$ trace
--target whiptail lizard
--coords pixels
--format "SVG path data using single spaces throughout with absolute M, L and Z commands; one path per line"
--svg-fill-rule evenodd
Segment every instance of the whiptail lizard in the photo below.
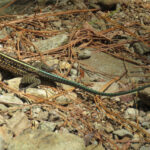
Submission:
M 118 96 L 127 94 L 139 91 L 144 89 L 148 87 L 150 87 L 150 84 L 130 90 L 126 91 L 123 91 L 115 93 L 110 93 L 100 92 L 87 87 L 79 83 L 69 80 L 66 79 L 60 76 L 58 76 L 55 74 L 47 72 L 43 70 L 30 65 L 22 61 L 16 59 L 5 54 L 1 52 L 0 53 L 0 67 L 3 69 L 18 75 L 20 76 L 24 76 L 30 74 L 32 77 L 32 75 L 36 77 L 42 77 L 49 80 L 65 84 L 70 85 L 77 88 L 84 90 L 84 91 L 98 95 L 105 96 L 110 96 L 110 97 L 114 96 Z M 41 80 L 37 79 L 39 81 L 38 85 L 40 82 L 40 81 Z

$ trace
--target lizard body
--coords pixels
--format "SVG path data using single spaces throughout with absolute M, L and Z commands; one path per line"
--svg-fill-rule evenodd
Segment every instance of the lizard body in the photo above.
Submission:
M 65 84 L 81 89 L 87 92 L 92 93 L 97 95 L 106 96 L 118 96 L 127 94 L 136 92 L 144 89 L 148 87 L 150 87 L 150 84 L 127 91 L 123 91 L 115 93 L 110 93 L 100 92 L 87 87 L 79 83 L 69 80 L 66 79 L 60 76 L 58 76 L 55 74 L 47 72 L 41 69 L 37 68 L 22 61 L 16 59 L 1 52 L 0 53 L 0 67 L 3 69 L 13 73 L 20 76 L 29 75 L 27 74 L 35 75 L 37 77 L 42 77 L 49 80 Z M 40 82 L 38 78 L 38 80 L 38 85 Z

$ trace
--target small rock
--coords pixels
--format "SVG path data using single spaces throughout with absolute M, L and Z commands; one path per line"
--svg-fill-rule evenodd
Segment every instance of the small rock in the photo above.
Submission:
M 26 91 L 27 94 L 29 94 L 37 96 L 43 98 L 47 98 L 52 96 L 56 93 L 50 89 L 48 91 L 46 90 L 34 88 L 27 88 Z
M 32 108 L 32 116 L 33 118 L 37 118 L 39 114 L 40 112 L 41 114 L 42 110 L 40 107 L 36 106 Z
M 150 146 L 145 146 L 145 145 L 141 147 L 140 150 L 150 150 Z
M 54 58 L 55 57 L 49 56 L 45 56 L 44 59 L 45 63 L 49 66 L 57 66 L 59 62 L 59 60 Z M 54 69 L 55 69 L 55 68 L 54 67 Z
M 12 106 L 16 104 L 23 104 L 23 102 L 17 97 L 13 95 L 15 94 L 7 93 L 3 95 L 0 95 L 0 101 L 6 103 L 8 104 L 6 105 Z
M 133 136 L 130 132 L 124 129 L 119 129 L 121 130 L 117 130 L 112 133 L 115 135 L 116 135 L 121 138 L 128 137 L 132 138 Z
M 145 117 L 138 116 L 138 119 L 141 124 L 145 121 Z
M 142 125 L 143 128 L 148 129 L 150 128 L 150 122 L 143 122 Z
M 79 65 L 78 63 L 74 63 L 73 66 L 73 68 L 77 69 Z
M 128 119 L 130 118 L 134 120 L 137 118 L 138 114 L 139 113 L 137 109 L 132 108 L 128 108 L 125 112 L 125 118 Z
M 93 145 L 89 145 L 86 150 L 105 150 L 105 148 L 101 145 L 103 144 L 97 144 L 99 145 L 91 144 Z
M 16 77 L 18 78 L 8 79 L 10 80 L 5 80 L 5 83 L 8 84 L 9 87 L 14 89 L 19 90 L 19 86 L 21 82 L 22 77 L 21 79 L 21 77 Z
M 3 111 L 7 109 L 8 109 L 5 105 L 1 104 L 0 105 L 0 110 Z
M 68 36 L 65 32 L 65 34 L 59 34 L 48 39 L 34 42 L 33 43 L 37 48 L 38 46 L 38 49 L 42 52 L 47 51 L 45 50 L 49 50 L 55 48 L 56 48 L 62 45 L 66 42 L 67 42 L 68 38 Z
M 49 117 L 48 121 L 53 122 L 60 120 L 61 120 L 59 115 L 56 111 L 55 113 L 55 109 L 54 111 L 49 111 Z
M 135 133 L 132 140 L 136 141 L 140 140 L 140 136 L 139 135 Z
M 110 133 L 114 131 L 114 129 L 110 123 L 109 125 L 108 125 L 105 127 L 105 131 L 108 133 Z
M 78 72 L 76 69 L 71 69 L 70 72 L 71 75 L 73 75 L 77 76 Z
M 66 105 L 72 102 L 72 100 L 67 98 L 67 97 L 63 95 L 61 96 L 60 96 L 56 98 L 56 102 L 61 105 Z
M 150 52 L 150 47 L 145 44 L 141 42 L 137 42 L 139 43 L 135 43 L 134 42 L 133 47 L 136 53 L 140 54 L 141 55 L 146 54 L 144 53 Z
M 37 119 L 40 120 L 48 120 L 49 114 L 49 112 L 47 111 L 44 111 L 40 112 Z
M 43 111 L 40 107 L 36 106 L 32 108 L 32 117 L 38 119 L 36 120 L 41 120 L 39 121 L 44 120 L 48 120 L 49 116 L 49 112 L 47 111 Z
M 69 62 L 63 61 L 59 63 L 59 68 L 62 70 L 69 70 L 71 68 L 71 64 L 67 63 Z
M 29 121 L 27 117 L 23 112 L 18 111 L 14 113 L 11 119 L 10 119 L 6 121 L 8 125 L 15 134 L 15 135 L 19 135 L 22 131 L 30 127 L 31 127 L 30 121 Z
M 47 130 L 53 132 L 56 127 L 57 123 L 45 121 L 42 121 L 39 125 L 39 129 L 43 130 Z
M 139 143 L 132 143 L 131 146 L 134 150 L 138 150 L 140 148 L 141 144 Z
M 78 58 L 81 59 L 87 59 L 91 57 L 91 51 L 87 50 L 83 50 L 85 51 L 80 51 L 78 55 Z
M 24 133 L 25 134 L 20 135 L 13 139 L 10 143 L 8 147 L 8 150 L 30 150 L 28 149 L 37 150 L 85 150 L 84 140 L 77 136 L 72 134 L 66 133 L 65 134 L 61 133 L 57 133 L 49 132 L 46 130 L 29 130 Z
M 73 99 L 74 101 L 77 97 L 77 95 L 75 93 L 71 92 L 69 92 L 69 93 L 64 96 L 65 95 L 62 95 L 56 98 L 57 103 L 62 105 L 66 105 L 73 102 Z
M 75 88 L 69 85 L 63 84 L 61 84 L 62 89 L 66 91 L 71 91 L 71 90 L 75 89 Z

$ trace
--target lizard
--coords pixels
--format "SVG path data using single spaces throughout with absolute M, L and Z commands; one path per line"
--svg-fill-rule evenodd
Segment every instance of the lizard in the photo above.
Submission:
M 31 79 L 29 78 L 30 81 L 27 82 L 32 83 L 30 86 L 30 87 L 34 87 L 40 84 L 41 82 L 39 78 L 39 77 L 43 77 L 43 78 L 48 80 L 65 84 L 81 89 L 85 91 L 96 95 L 113 97 L 114 96 L 119 96 L 128 94 L 140 91 L 148 87 L 150 87 L 150 84 L 146 85 L 133 89 L 126 91 L 122 91 L 114 93 L 110 93 L 100 92 L 86 86 L 77 82 L 70 80 L 67 79 L 57 75 L 53 73 L 48 72 L 44 70 L 33 66 L 20 60 L 19 60 L 8 55 L 3 53 L 4 52 L 0 52 L 0 68 L 1 68 L 19 76 L 23 76 L 22 80 L 23 82 L 23 79 L 27 78 L 28 74 L 31 78 Z

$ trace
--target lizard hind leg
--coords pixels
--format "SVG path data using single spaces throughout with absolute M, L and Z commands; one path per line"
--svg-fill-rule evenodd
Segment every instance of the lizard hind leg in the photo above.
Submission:
M 26 74 L 28 75 L 24 75 L 21 81 L 19 88 L 22 89 L 32 88 L 36 87 L 41 84 L 41 80 L 39 78 L 38 79 L 36 75 L 30 74 Z

